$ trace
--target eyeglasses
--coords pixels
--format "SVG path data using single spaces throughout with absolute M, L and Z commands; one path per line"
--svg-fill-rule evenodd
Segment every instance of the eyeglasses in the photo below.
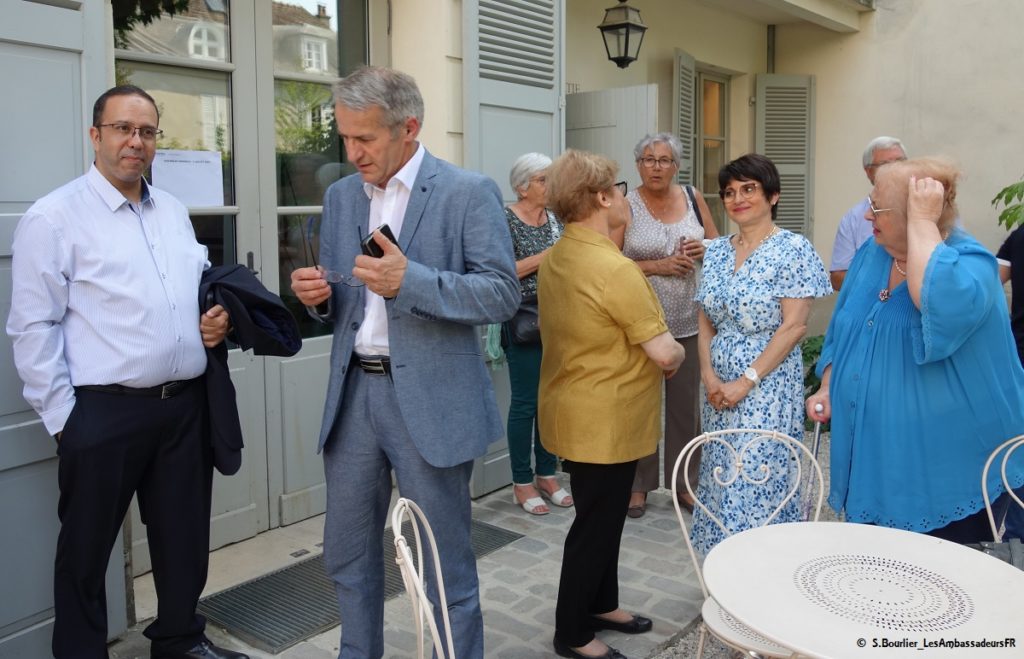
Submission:
M 891 208 L 876 208 L 873 201 L 870 196 L 867 199 L 871 213 L 876 216 L 881 213 L 891 211 L 895 209 Z
M 761 187 L 758 183 L 751 182 L 740 185 L 739 188 L 727 188 L 719 191 L 721 199 L 726 203 L 731 203 L 735 202 L 738 196 L 745 200 L 750 198 Z
M 129 139 L 133 137 L 137 131 L 141 140 L 151 142 L 163 135 L 163 131 L 154 127 L 146 126 L 135 126 L 131 124 L 118 122 L 118 123 L 99 124 L 98 127 L 104 127 L 111 128 L 122 137 Z
M 674 159 L 662 157 L 663 158 L 656 158 L 648 156 L 640 158 L 636 161 L 644 167 L 649 169 L 654 168 L 656 164 L 663 169 L 675 166 L 676 163 Z
M 905 161 L 907 159 L 904 157 L 884 161 L 876 163 L 873 162 L 866 166 L 866 169 L 876 169 L 881 166 L 897 162 Z
M 546 185 L 546 175 L 538 175 L 529 179 L 529 183 L 537 183 L 541 185 Z
M 321 278 L 332 284 L 340 283 L 352 288 L 364 286 L 364 282 L 353 275 L 346 275 L 337 271 L 327 269 L 318 263 L 313 245 L 314 240 L 319 240 L 319 226 L 322 216 L 310 215 L 306 220 L 305 230 L 302 234 L 303 248 L 308 251 L 312 266 L 320 272 Z M 360 243 L 362 243 L 362 229 L 357 227 Z M 293 264 L 293 270 L 297 267 Z
M 614 187 L 618 188 L 624 197 L 627 193 L 628 189 L 628 185 L 626 181 L 620 181 L 613 184 L 613 188 Z

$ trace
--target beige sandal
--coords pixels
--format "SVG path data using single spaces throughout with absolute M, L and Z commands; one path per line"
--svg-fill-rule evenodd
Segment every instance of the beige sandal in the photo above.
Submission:
M 526 512 L 530 514 L 539 516 L 549 514 L 550 511 L 542 498 L 538 496 L 528 498 L 522 501 L 520 501 L 516 493 L 516 488 L 521 486 L 513 484 L 513 503 L 521 508 Z M 525 485 L 521 487 L 526 487 Z
M 572 507 L 574 504 L 570 493 L 561 487 L 553 492 L 549 493 L 537 484 L 537 488 L 541 496 L 548 499 L 553 504 L 560 507 Z M 537 476 L 537 480 L 549 480 L 557 482 L 556 476 Z

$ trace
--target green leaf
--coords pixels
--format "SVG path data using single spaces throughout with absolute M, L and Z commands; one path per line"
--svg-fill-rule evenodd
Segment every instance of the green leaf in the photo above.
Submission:
M 1024 200 L 1024 180 L 1022 180 L 1007 186 L 998 192 L 991 202 L 992 206 L 998 209 L 1000 205 L 1005 206 L 997 221 L 1008 229 L 1024 224 L 1024 204 L 1020 203 Z

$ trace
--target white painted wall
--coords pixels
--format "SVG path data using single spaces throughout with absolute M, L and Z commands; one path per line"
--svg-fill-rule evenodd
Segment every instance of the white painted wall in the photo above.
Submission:
M 699 4 L 694 0 L 631 0 L 631 5 L 640 10 L 643 21 L 648 25 L 638 60 L 625 69 L 620 69 L 607 59 L 600 33 L 595 27 L 603 20 L 604 9 L 615 3 L 590 0 L 568 0 L 566 26 L 566 82 L 579 84 L 579 92 L 653 83 L 658 85 L 658 130 L 670 130 L 672 119 L 672 67 L 674 48 L 685 50 L 695 57 L 699 67 L 709 67 L 733 75 L 730 86 L 731 109 L 729 126 L 731 151 L 730 157 L 736 157 L 753 149 L 753 109 L 747 102 L 754 93 L 754 74 L 766 72 L 767 29 L 764 25 L 734 13 Z
M 997 250 L 1006 234 L 989 202 L 998 190 L 1024 175 L 1024 127 L 1021 122 L 1024 94 L 1021 65 L 1024 60 L 1024 3 L 995 0 L 952 2 L 929 0 L 876 0 L 876 11 L 862 14 L 859 33 L 843 35 L 806 24 L 778 26 L 776 70 L 781 73 L 811 73 L 817 77 L 817 141 L 815 219 L 815 246 L 828 263 L 837 222 L 848 208 L 870 191 L 860 163 L 862 149 L 871 138 L 884 133 L 902 138 L 912 155 L 951 155 L 965 171 L 957 199 L 966 229 L 992 250 Z
M 462 0 L 391 0 L 390 66 L 410 74 L 415 78 L 423 96 L 425 105 L 425 120 L 419 139 L 434 155 L 456 164 L 462 163 L 462 21 Z

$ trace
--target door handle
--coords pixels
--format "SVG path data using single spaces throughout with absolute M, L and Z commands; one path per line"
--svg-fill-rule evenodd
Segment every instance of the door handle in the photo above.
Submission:
M 258 270 L 254 269 L 254 254 L 252 251 L 248 251 L 246 257 L 246 266 L 249 271 L 255 276 L 259 274 Z

